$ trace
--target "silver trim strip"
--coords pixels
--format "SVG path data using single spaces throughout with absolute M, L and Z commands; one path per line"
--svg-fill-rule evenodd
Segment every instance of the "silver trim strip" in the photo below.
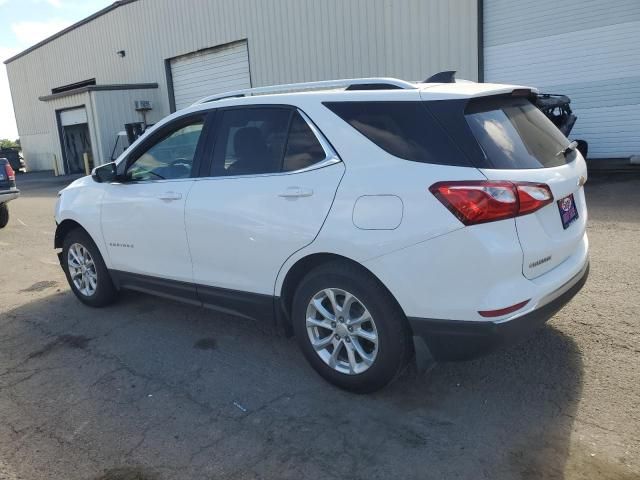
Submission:
M 579 272 L 575 275 L 568 281 L 560 287 L 554 291 L 548 294 L 537 302 L 536 308 L 539 308 L 550 303 L 554 300 L 562 295 L 576 284 L 584 276 L 585 272 L 589 265 L 589 261 L 587 260 L 582 267 Z
M 300 114 L 312 131 L 318 140 L 326 155 L 325 159 L 305 168 L 293 171 L 264 173 L 265 174 L 250 174 L 227 176 L 214 176 L 192 177 L 176 179 L 145 180 L 128 182 L 110 182 L 113 184 L 133 184 L 164 183 L 186 181 L 196 181 L 206 179 L 223 179 L 263 177 L 290 175 L 311 171 L 342 162 L 339 156 L 325 137 L 306 113 L 298 108 L 295 109 Z
M 582 279 L 589 265 L 589 259 L 587 258 L 584 264 L 578 273 L 576 273 L 573 277 L 558 288 L 543 297 L 531 307 L 512 316 L 501 320 L 493 321 L 493 323 L 498 324 L 505 323 L 511 321 L 528 314 L 550 303 L 562 295 L 569 290 Z
M 226 179 L 243 178 L 266 177 L 292 175 L 320 169 L 337 163 L 341 163 L 342 161 L 337 153 L 333 148 L 326 138 L 305 112 L 298 108 L 295 109 L 300 114 L 312 131 L 318 140 L 326 155 L 325 159 L 305 168 L 292 171 L 264 173 L 262 174 L 248 174 L 228 176 L 216 176 L 198 177 L 194 180 L 213 179 Z
M 338 154 L 333 148 L 326 138 L 322 133 L 316 126 L 307 114 L 303 111 L 296 107 L 297 112 L 301 115 L 316 137 L 321 145 L 324 151 L 326 156 L 325 160 L 332 158 L 339 158 Z M 322 164 L 324 162 L 317 162 Z

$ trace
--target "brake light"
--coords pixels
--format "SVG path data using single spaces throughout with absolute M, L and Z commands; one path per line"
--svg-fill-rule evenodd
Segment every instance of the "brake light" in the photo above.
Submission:
M 540 184 L 522 183 L 516 185 L 519 203 L 519 215 L 525 215 L 536 211 L 545 206 L 553 201 L 553 195 L 546 184 Z
M 529 89 L 515 89 L 511 92 L 512 97 L 528 97 L 532 95 L 532 91 Z
M 453 181 L 449 182 L 439 182 L 431 186 L 430 190 L 439 201 L 446 207 L 465 225 L 471 225 L 496 221 L 528 214 L 535 212 L 553 201 L 553 196 L 549 187 L 545 184 L 539 184 L 527 182 L 495 181 Z
M 9 181 L 15 181 L 15 173 L 13 169 L 9 163 L 5 164 L 5 171 Z

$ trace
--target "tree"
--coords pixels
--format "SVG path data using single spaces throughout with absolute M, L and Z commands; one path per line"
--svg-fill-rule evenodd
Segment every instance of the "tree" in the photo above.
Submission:
M 14 141 L 7 139 L 0 139 L 0 148 L 4 149 L 7 148 L 19 148 L 20 146 L 19 141 Z

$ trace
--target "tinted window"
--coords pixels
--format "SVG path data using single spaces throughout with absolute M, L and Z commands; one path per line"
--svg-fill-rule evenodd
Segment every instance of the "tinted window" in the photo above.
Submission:
M 214 152 L 213 175 L 222 176 L 242 175 L 272 173 L 281 171 L 282 164 L 290 118 L 293 110 L 282 108 L 243 108 L 223 111 L 218 126 L 218 134 Z
M 130 180 L 137 181 L 187 178 L 191 176 L 195 154 L 204 123 L 203 119 L 199 119 L 190 124 L 182 127 L 169 134 L 149 148 L 128 167 L 127 176 Z
M 291 123 L 283 165 L 283 171 L 294 171 L 306 168 L 325 159 L 326 154 L 317 138 L 303 117 L 296 111 Z
M 452 142 L 447 134 L 421 102 L 336 102 L 324 104 L 332 111 L 374 143 L 392 155 L 405 159 L 418 162 L 451 165 L 462 165 L 467 166 L 468 162 Z
M 568 145 L 569 141 L 540 110 L 524 98 L 502 97 L 491 97 L 470 101 L 465 111 L 465 118 L 473 134 L 483 150 L 487 161 L 493 168 L 514 169 L 540 168 L 558 166 L 574 159 L 576 154 L 571 152 L 566 156 L 558 153 Z

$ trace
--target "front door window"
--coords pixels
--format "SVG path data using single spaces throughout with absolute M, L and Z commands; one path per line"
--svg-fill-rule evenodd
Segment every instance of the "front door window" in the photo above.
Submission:
M 131 181 L 167 180 L 172 179 L 191 178 L 194 160 L 198 143 L 204 124 L 203 120 L 199 119 L 172 132 L 150 147 L 128 166 L 126 177 Z

